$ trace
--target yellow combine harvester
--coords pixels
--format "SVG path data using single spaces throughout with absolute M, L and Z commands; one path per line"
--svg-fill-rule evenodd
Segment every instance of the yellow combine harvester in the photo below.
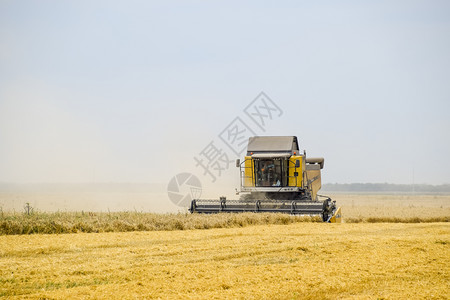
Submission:
M 246 156 L 243 162 L 236 160 L 236 165 L 240 170 L 241 200 L 228 200 L 224 197 L 220 197 L 220 200 L 202 199 L 195 199 L 191 201 L 190 212 L 203 213 L 238 212 L 278 212 L 296 215 L 319 215 L 324 222 L 341 222 L 341 209 L 336 207 L 336 203 L 328 197 L 321 196 L 317 194 L 321 187 L 321 170 L 324 165 L 324 158 L 306 158 L 306 152 L 300 154 L 296 136 L 257 136 L 249 138 Z

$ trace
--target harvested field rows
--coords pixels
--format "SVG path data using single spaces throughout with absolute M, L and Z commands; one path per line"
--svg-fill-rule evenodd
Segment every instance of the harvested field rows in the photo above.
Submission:
M 344 224 L 296 223 L 288 225 L 264 225 L 234 228 L 199 230 L 108 233 L 0 236 L 0 295 L 9 298 L 53 298 L 57 299 L 76 298 L 155 298 L 182 299 L 186 298 L 323 299 L 387 298 L 392 299 L 448 299 L 450 284 L 450 225 L 446 223 L 408 224 Z

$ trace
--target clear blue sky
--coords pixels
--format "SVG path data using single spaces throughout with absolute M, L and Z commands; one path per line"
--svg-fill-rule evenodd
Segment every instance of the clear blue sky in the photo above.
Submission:
M 244 116 L 243 109 L 263 90 L 283 111 L 282 116 L 271 121 L 264 135 L 298 135 L 301 149 L 306 149 L 309 156 L 325 156 L 324 182 L 348 183 L 353 182 L 427 183 L 432 184 L 450 183 L 450 1 L 276 1 L 266 4 L 260 1 L 10 1 L 0 0 L 0 182 L 166 182 L 178 172 L 191 172 L 208 181 L 193 159 L 211 140 L 219 144 L 218 135 L 236 116 Z M 237 172 L 231 166 L 218 182 L 234 182 Z M 229 153 L 230 159 L 238 158 Z

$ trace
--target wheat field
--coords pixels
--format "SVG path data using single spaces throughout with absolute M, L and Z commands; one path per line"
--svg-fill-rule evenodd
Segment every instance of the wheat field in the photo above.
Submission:
M 142 299 L 314 299 L 448 299 L 450 284 L 450 223 L 403 224 L 399 223 L 363 223 L 351 224 L 295 223 L 287 225 L 259 225 L 240 228 L 222 228 L 203 230 L 152 231 L 148 232 L 12 235 L 0 236 L 0 295 L 9 299 L 65 299 L 69 298 Z
M 450 195 L 425 195 L 335 194 L 331 197 L 343 208 L 344 224 L 325 224 L 314 218 L 274 214 L 220 214 L 216 215 L 162 214 L 131 212 L 36 212 L 29 216 L 22 213 L 0 212 L 0 298 L 12 299 L 213 299 L 449 299 L 450 281 Z
M 388 221 L 417 221 L 450 220 L 450 195 L 442 194 L 367 194 L 357 194 L 335 193 L 330 195 L 342 209 L 345 222 Z

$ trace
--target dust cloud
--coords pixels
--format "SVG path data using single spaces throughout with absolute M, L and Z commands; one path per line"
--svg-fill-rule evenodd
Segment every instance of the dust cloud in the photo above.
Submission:
M 208 137 L 214 137 L 215 131 L 186 122 L 186 126 L 158 119 L 151 113 L 140 121 L 134 119 L 137 114 L 136 108 L 128 112 L 133 118 L 128 117 L 126 122 L 120 121 L 109 115 L 96 111 L 94 116 L 89 116 L 83 107 L 86 103 L 79 106 L 74 105 L 82 96 L 37 82 L 27 82 L 28 89 L 12 85 L 1 92 L 3 99 L 0 103 L 0 139 L 2 143 L 0 150 L 0 209 L 12 211 L 23 211 L 24 203 L 29 203 L 39 211 L 123 211 L 172 212 L 185 211 L 186 207 L 175 206 L 170 200 L 167 193 L 167 185 L 171 178 L 177 174 L 187 172 L 195 174 L 202 183 L 204 195 L 216 198 L 220 196 L 212 189 L 216 187 L 222 196 L 227 191 L 233 193 L 235 185 L 222 180 L 231 174 L 226 174 L 211 186 L 207 186 L 211 180 L 205 176 L 193 159 L 209 142 Z M 134 120 L 135 124 L 131 127 L 125 124 Z M 153 110 L 152 104 L 144 109 Z
M 105 184 L 0 184 L 0 208 L 5 211 L 23 212 L 24 205 L 29 202 L 35 211 L 45 212 L 66 211 L 93 211 L 100 212 L 131 211 L 142 212 L 171 213 L 182 212 L 186 210 L 185 208 L 177 207 L 168 199 L 166 191 L 166 186 L 162 184 L 117 184 L 109 183 Z

